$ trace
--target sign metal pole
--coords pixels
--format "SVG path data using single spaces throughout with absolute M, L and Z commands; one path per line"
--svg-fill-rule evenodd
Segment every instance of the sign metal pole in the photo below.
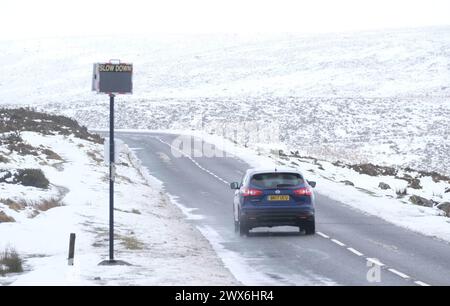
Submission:
M 110 261 L 114 261 L 114 184 L 115 168 L 114 135 L 114 94 L 110 94 L 110 138 L 109 142 L 110 148 L 110 153 L 109 160 L 110 158 L 109 169 L 109 205 L 109 241 L 109 257 Z

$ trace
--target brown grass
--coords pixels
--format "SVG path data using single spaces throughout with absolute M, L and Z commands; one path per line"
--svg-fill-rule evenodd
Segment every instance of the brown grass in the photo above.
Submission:
M 119 238 L 121 241 L 121 243 L 126 249 L 131 250 L 141 250 L 144 248 L 144 244 L 135 237 L 133 236 L 119 236 Z
M 14 200 L 7 198 L 9 199 L 0 199 L 0 202 L 3 203 L 9 207 L 9 208 L 18 212 L 25 209 L 27 205 L 26 201 L 24 200 L 20 200 L 18 201 Z
M 86 154 L 93 160 L 98 163 L 104 162 L 103 161 L 103 159 L 98 157 L 96 153 L 93 151 L 88 151 Z
M 40 211 L 46 211 L 53 208 L 58 207 L 63 205 L 60 200 L 61 199 L 55 198 L 49 198 L 51 199 L 43 200 L 43 201 L 39 203 L 34 205 L 35 208 Z
M 15 219 L 7 215 L 2 211 L 0 211 L 0 223 L 13 222 L 15 222 Z
M 50 159 L 62 161 L 63 159 L 62 157 L 55 152 L 49 149 L 44 149 L 43 148 L 42 153 L 46 155 L 47 159 Z

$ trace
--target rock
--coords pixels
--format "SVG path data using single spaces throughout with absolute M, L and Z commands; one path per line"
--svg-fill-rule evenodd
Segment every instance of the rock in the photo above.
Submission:
M 343 181 L 340 182 L 343 183 L 346 185 L 354 186 L 354 183 L 348 180 L 345 180 Z
M 345 167 L 345 164 L 342 162 L 338 160 L 339 161 L 332 162 L 333 165 L 337 167 Z
M 420 184 L 420 179 L 419 179 L 408 174 L 404 174 L 403 177 L 396 176 L 396 178 L 404 180 L 408 182 L 408 187 L 415 189 L 421 189 L 422 187 Z
M 420 180 L 416 178 L 412 178 L 414 179 L 411 179 L 408 185 L 408 187 L 415 189 L 422 189 L 422 186 L 420 184 Z
M 450 202 L 445 202 L 438 204 L 438 206 L 437 207 L 445 212 L 447 217 L 450 217 Z
M 446 181 L 450 183 L 450 177 L 443 175 L 434 171 L 429 172 L 427 171 L 417 171 L 420 173 L 421 177 L 431 176 L 431 177 L 434 182 Z
M 387 176 L 394 176 L 397 174 L 397 170 L 394 168 L 374 165 L 370 163 L 365 163 L 367 164 L 363 164 L 351 165 L 350 168 L 351 168 L 357 172 L 362 174 L 366 174 L 372 176 L 386 175 Z
M 384 190 L 391 189 L 391 187 L 387 184 L 383 182 L 380 182 L 378 186 L 380 189 Z
M 434 205 L 433 201 L 427 199 L 416 195 L 412 195 L 409 199 L 413 204 L 428 207 L 433 207 Z
M 447 187 L 444 192 L 447 193 L 449 193 L 450 191 L 450 187 Z

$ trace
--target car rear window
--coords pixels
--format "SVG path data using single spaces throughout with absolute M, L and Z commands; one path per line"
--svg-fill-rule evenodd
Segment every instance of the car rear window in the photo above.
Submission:
M 297 173 L 262 173 L 253 175 L 251 179 L 250 184 L 256 187 L 265 188 L 273 188 L 292 187 L 297 186 L 304 183 L 304 181 L 301 175 Z

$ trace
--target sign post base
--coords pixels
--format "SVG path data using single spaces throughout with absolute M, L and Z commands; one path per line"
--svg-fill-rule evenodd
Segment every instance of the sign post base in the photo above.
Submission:
M 131 264 L 127 262 L 120 260 L 103 260 L 105 261 L 101 261 L 98 265 L 107 266 L 131 266 Z

